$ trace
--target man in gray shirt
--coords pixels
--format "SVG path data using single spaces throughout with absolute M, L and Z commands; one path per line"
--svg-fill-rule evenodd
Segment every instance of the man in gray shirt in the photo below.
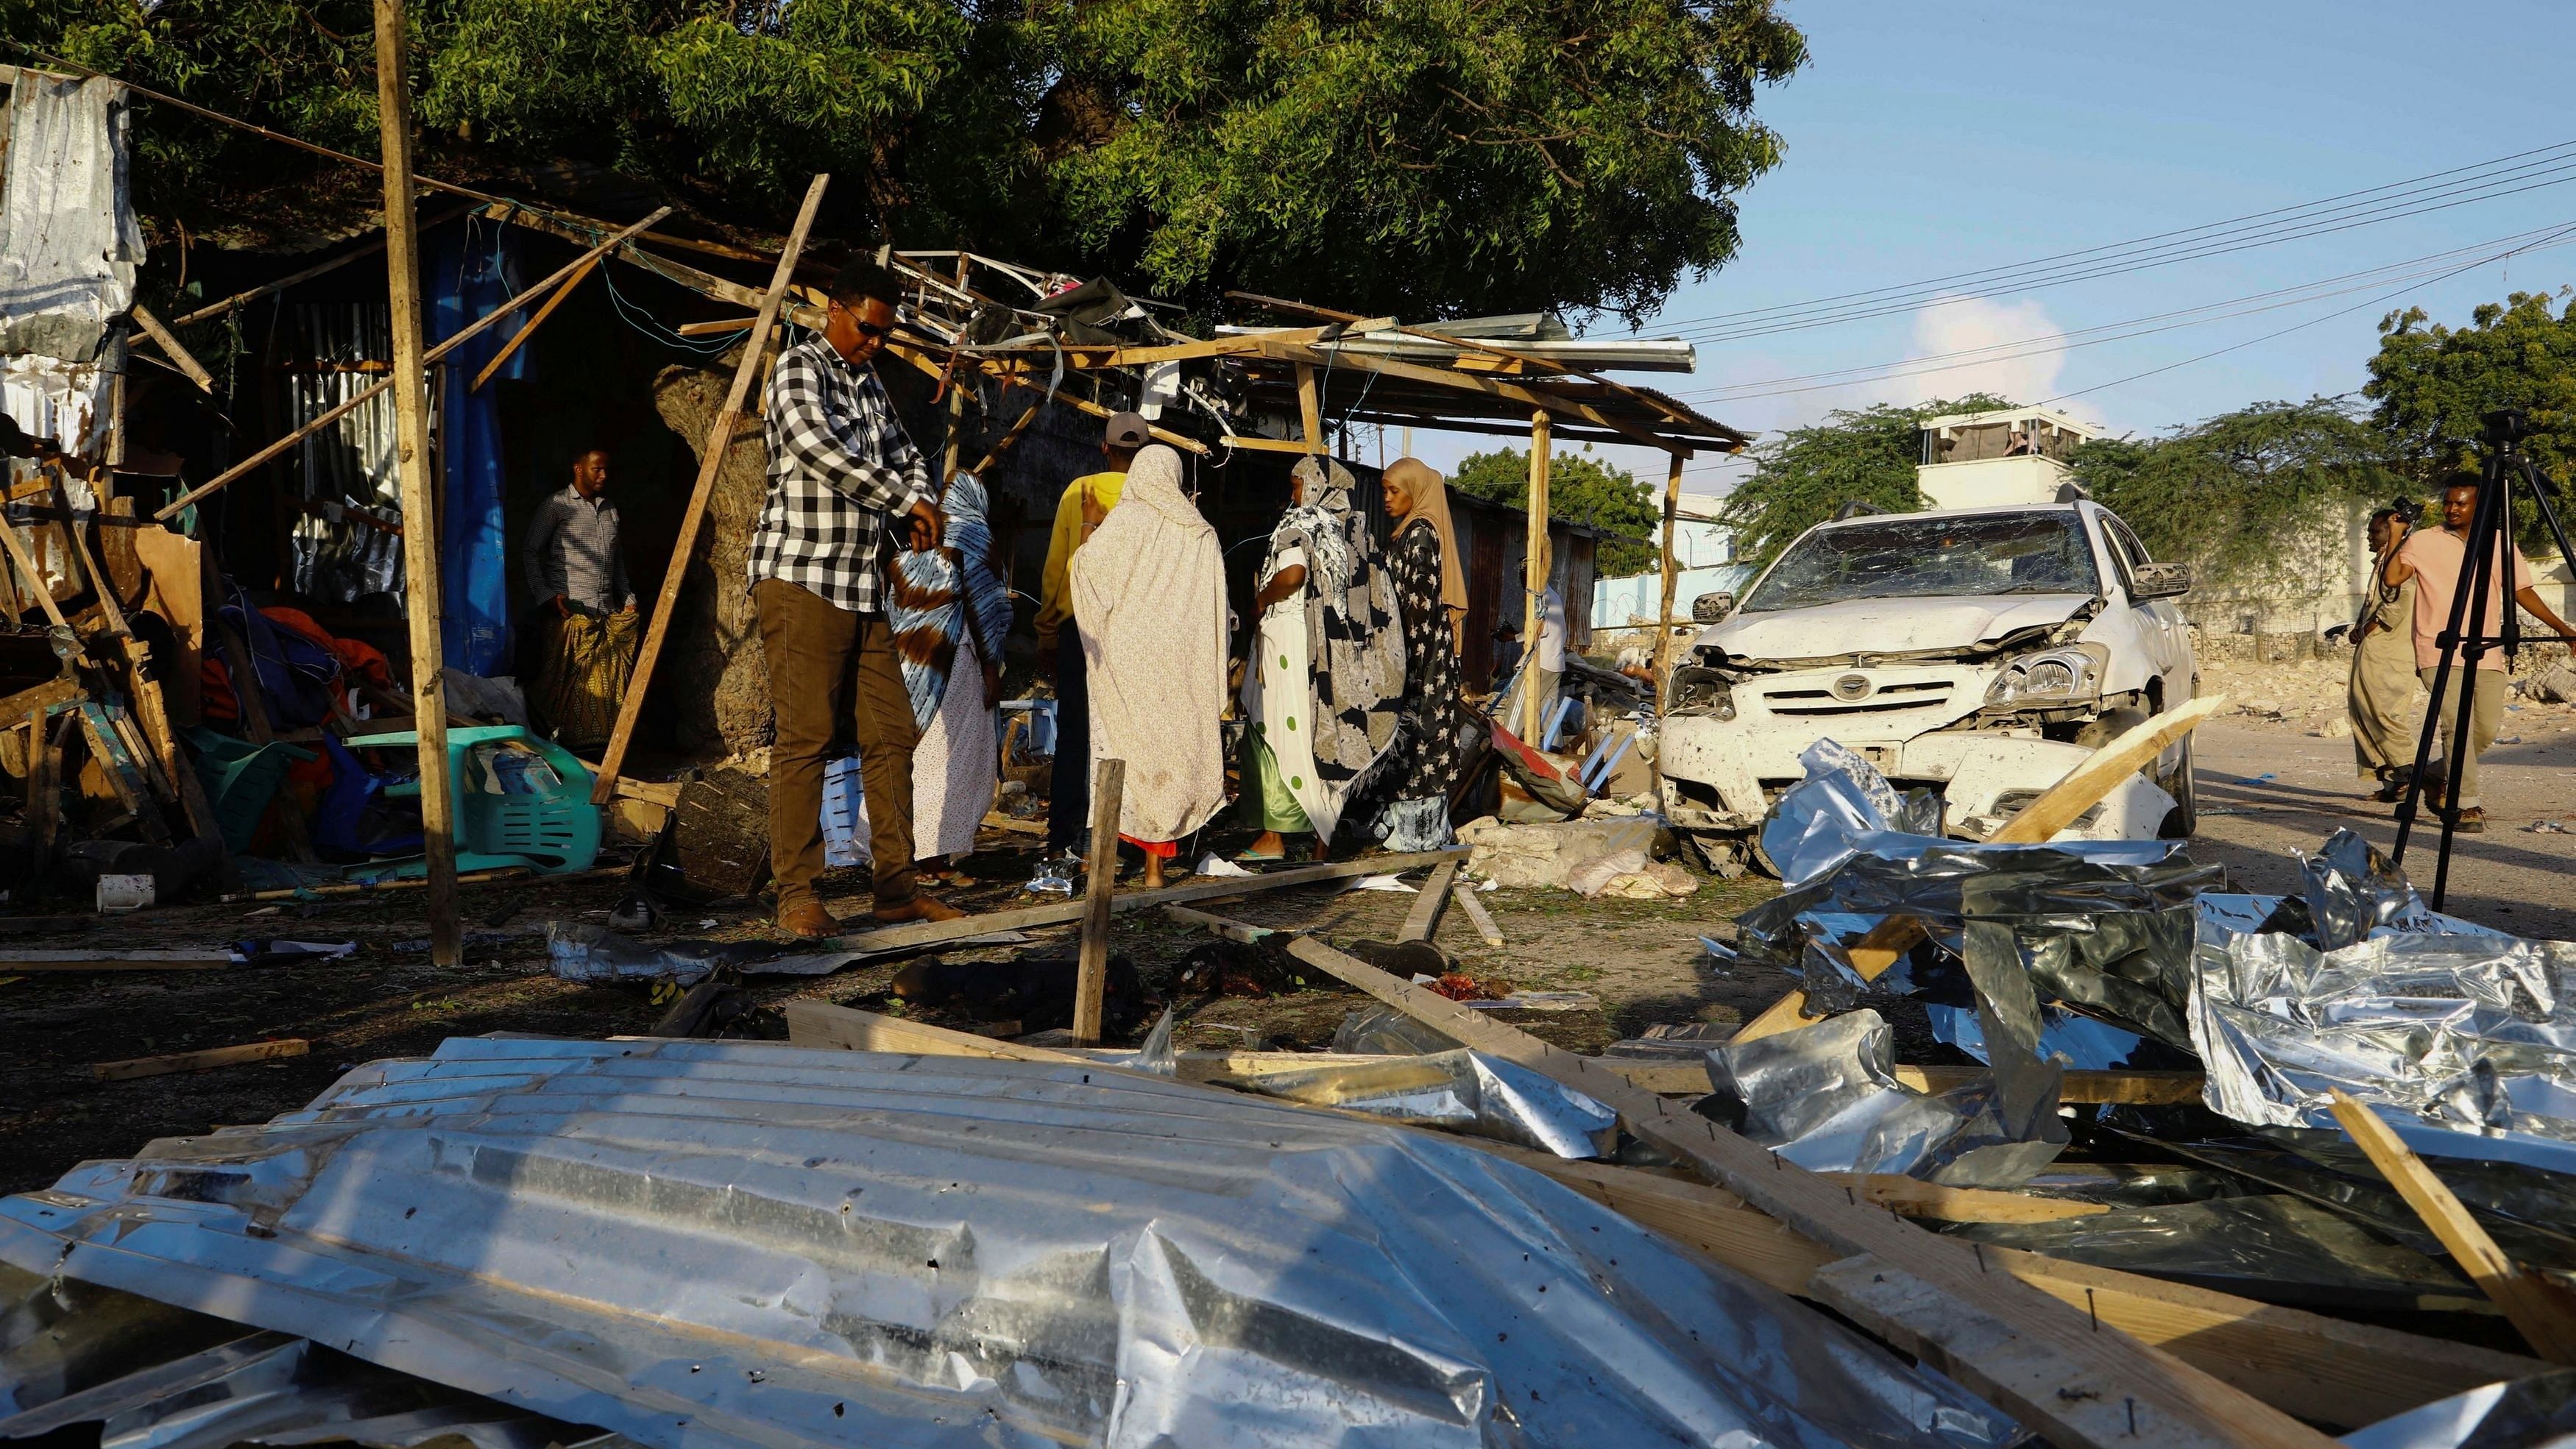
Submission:
M 633 611 L 637 598 L 629 585 L 619 540 L 619 512 L 605 496 L 610 462 L 608 451 L 595 447 L 574 459 L 571 485 L 543 501 L 533 515 L 523 546 L 523 568 L 535 604 L 564 618 L 574 605 L 595 614 Z
M 578 751 L 604 744 L 611 729 L 640 644 L 640 619 L 620 548 L 618 510 L 605 496 L 610 464 L 607 450 L 594 448 L 574 459 L 571 485 L 540 503 L 525 535 L 522 563 L 541 635 L 536 688 L 531 703 L 538 723 L 565 746 Z

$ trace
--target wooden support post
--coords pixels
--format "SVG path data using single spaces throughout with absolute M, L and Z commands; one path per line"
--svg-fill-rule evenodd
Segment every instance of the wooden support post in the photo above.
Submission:
M 1539 698 L 1536 686 L 1545 594 L 1551 571 L 1548 519 L 1548 491 L 1552 454 L 1552 415 L 1544 410 L 1533 413 L 1528 482 L 1524 575 L 1526 597 L 1521 670 L 1522 717 L 1519 737 L 1532 749 L 1541 749 L 1547 703 Z
M 1299 403 L 1305 448 L 1308 453 L 1319 455 L 1326 451 L 1319 392 L 1314 368 L 1310 364 L 1300 363 L 1293 366 Z
M 1115 875 L 1118 868 L 1118 831 L 1123 793 L 1123 760 L 1105 758 L 1097 763 L 1092 789 L 1093 815 L 1085 909 L 1079 948 L 1077 981 L 1072 1031 L 1076 1045 L 1096 1045 L 1101 1035 Z
M 2560 1364 L 2576 1364 L 2576 1297 L 2541 1275 L 2524 1272 L 2498 1245 L 2457 1197 L 2371 1109 L 2339 1089 L 2332 1092 L 2334 1116 L 2380 1172 L 2440 1240 L 2456 1264 L 2493 1301 L 2539 1356 Z
M 1458 869 L 1456 862 L 1444 862 L 1434 870 L 1417 895 L 1397 936 L 1399 942 L 1432 941 L 1452 893 Z
M 958 354 L 952 354 L 945 384 L 949 389 L 947 435 L 943 450 L 942 472 L 938 481 L 943 491 L 948 480 L 956 474 L 962 445 L 961 433 L 964 414 L 963 380 L 956 375 L 962 360 Z M 970 259 L 962 250 L 956 260 L 956 285 L 961 292 L 966 289 L 970 274 Z
M 375 39 L 392 348 L 391 381 L 396 405 L 399 495 L 407 530 L 404 551 L 405 604 L 428 887 L 427 911 L 432 961 L 444 969 L 462 965 L 462 937 L 456 881 L 455 805 L 446 744 L 447 720 L 443 679 L 442 605 L 435 487 L 431 478 L 419 263 L 412 177 L 411 122 L 403 0 L 375 0 Z
M 761 367 L 784 297 L 828 183 L 828 174 L 814 176 L 764 295 L 723 406 L 718 410 L 704 446 L 698 473 L 643 642 L 629 680 L 595 785 L 592 801 L 603 806 L 610 801 L 658 659 L 672 621 L 677 601 L 714 486 Z
M 1676 538 L 1678 506 L 1686 456 L 1676 453 L 1671 455 L 1663 505 L 1663 532 L 1660 563 L 1660 593 L 1654 663 L 1657 692 L 1656 710 L 1660 719 L 1665 682 L 1669 679 L 1677 575 Z
M 536 313 L 525 321 L 474 376 L 467 390 L 480 391 L 562 303 L 599 264 L 598 257 L 589 257 L 577 263 L 577 270 L 548 296 Z
M 2227 703 L 2227 696 L 2204 696 L 2147 720 L 2103 746 L 1989 836 L 1989 843 L 2044 844 L 2072 823 L 2120 783 Z M 1873 980 L 1926 936 L 1922 923 L 1910 916 L 1887 916 L 1850 951 L 1853 967 L 1864 980 Z M 1793 990 L 1740 1028 L 1730 1041 L 1747 1042 L 1805 1025 L 1804 993 Z
M 129 315 L 137 325 L 184 374 L 203 391 L 211 394 L 215 389 L 213 375 L 179 341 L 159 319 L 139 301 L 130 306 Z

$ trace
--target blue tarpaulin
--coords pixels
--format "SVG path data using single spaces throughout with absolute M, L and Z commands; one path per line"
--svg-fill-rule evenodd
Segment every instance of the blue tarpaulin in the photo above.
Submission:
M 442 646 L 446 665 L 480 677 L 509 673 L 513 656 L 503 506 L 503 461 L 496 391 L 490 384 L 473 391 L 472 379 L 525 320 L 509 320 L 475 337 L 445 358 L 438 442 L 443 476 L 442 580 Z M 506 303 L 522 286 L 515 246 L 507 229 L 475 220 L 440 245 L 428 275 L 430 339 L 434 346 Z M 523 377 L 527 353 L 523 348 L 500 369 L 494 379 Z

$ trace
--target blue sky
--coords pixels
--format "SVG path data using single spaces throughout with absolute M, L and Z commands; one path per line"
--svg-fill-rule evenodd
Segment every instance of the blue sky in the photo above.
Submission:
M 2440 7 L 2394 1 L 2110 4 L 1991 0 L 1936 5 L 1789 0 L 1784 9 L 1810 38 L 1809 67 L 1759 98 L 1758 114 L 1785 138 L 1785 163 L 1740 197 L 1744 242 L 1738 261 L 1677 291 L 1645 335 L 1707 330 L 1710 316 L 1940 278 L 2309 202 L 2576 139 L 2576 113 L 2553 101 L 2555 72 L 2576 32 L 2576 9 L 2543 0 L 2480 0 Z M 2348 230 L 2120 275 L 1928 306 L 1907 297 L 1888 315 L 1766 336 L 1702 343 L 1698 376 L 1637 378 L 1682 394 L 1733 385 L 1739 392 L 1692 399 L 1711 415 L 1751 432 L 1800 425 L 1834 408 L 1991 388 L 2030 402 L 2118 380 L 2364 303 L 2415 282 L 2396 272 L 2342 295 L 2046 355 L 1982 359 L 1953 371 L 1779 394 L 1777 380 L 2033 339 L 2291 288 L 2576 221 L 2576 154 L 2547 186 Z M 2362 385 L 2382 312 L 2411 304 L 2458 322 L 2480 301 L 2576 281 L 2576 237 L 2569 244 L 2486 265 L 2255 345 L 2070 399 L 2061 408 L 2119 430 L 2149 433 L 2260 400 L 2347 392 Z M 1703 457 L 1687 476 L 1692 493 L 1718 492 L 1741 469 Z M 1489 442 L 1417 435 L 1423 455 L 1442 464 Z M 1662 475 L 1659 457 L 1606 448 L 1641 474 Z

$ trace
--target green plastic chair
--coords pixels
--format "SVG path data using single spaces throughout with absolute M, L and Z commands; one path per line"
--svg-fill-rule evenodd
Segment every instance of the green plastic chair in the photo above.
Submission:
M 542 874 L 571 874 L 589 869 L 597 858 L 602 832 L 600 810 L 590 802 L 593 774 L 576 756 L 521 726 L 453 727 L 446 734 L 459 872 L 524 867 Z M 554 781 L 520 779 L 539 786 L 530 793 L 497 792 L 484 786 L 501 778 L 492 758 L 515 748 L 535 753 L 551 771 Z M 343 740 L 349 748 L 419 747 L 416 731 L 399 731 Z M 385 789 L 387 798 L 418 798 L 420 787 L 417 779 Z M 402 863 L 390 874 L 405 877 L 426 874 L 425 860 Z M 385 862 L 371 862 L 354 870 L 383 879 Z
M 315 752 L 289 743 L 276 743 L 260 746 L 201 727 L 189 727 L 184 736 L 194 755 L 195 767 L 217 819 L 227 852 L 241 854 L 248 852 L 260 822 L 292 764 L 316 759 Z

